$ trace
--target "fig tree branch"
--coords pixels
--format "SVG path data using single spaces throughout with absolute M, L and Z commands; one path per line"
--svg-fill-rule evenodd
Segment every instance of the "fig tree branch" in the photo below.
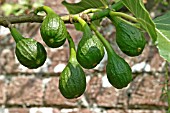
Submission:
M 4 17 L 0 16 L 0 25 L 5 26 L 3 27 L 8 27 L 8 23 L 15 24 L 20 23 L 24 23 L 28 22 L 32 23 L 34 22 L 38 23 L 42 23 L 44 18 L 44 16 L 34 15 L 36 14 L 31 13 L 27 15 L 13 16 Z M 103 17 L 108 15 L 109 14 L 108 10 L 106 13 L 106 10 L 102 10 L 104 11 L 100 11 L 97 13 L 90 13 L 89 15 L 87 14 L 82 13 L 78 14 L 75 14 L 81 16 L 81 18 L 85 19 L 84 20 L 89 22 L 97 19 L 103 18 Z M 72 17 L 76 16 L 74 15 L 64 15 L 66 16 L 61 16 L 61 18 L 64 22 L 65 23 L 76 23 L 74 22 L 73 22 Z
M 71 15 L 67 15 L 61 16 L 61 18 L 64 22 L 65 23 L 74 23 L 77 21 L 73 20 L 74 16 L 79 16 L 88 23 L 93 21 L 99 19 L 109 16 L 109 13 L 114 14 L 116 16 L 120 16 L 125 17 L 131 20 L 136 22 L 135 18 L 133 17 L 128 16 L 128 18 L 126 14 L 122 15 L 124 14 L 120 12 L 113 12 L 109 10 L 111 9 L 107 9 L 99 11 L 93 13 L 89 13 L 87 14 L 83 12 L 78 14 Z M 31 23 L 35 22 L 38 23 L 42 23 L 44 18 L 44 16 L 36 15 L 33 13 L 31 13 L 27 15 L 13 16 L 4 17 L 0 16 L 0 25 L 5 26 L 3 27 L 8 27 L 9 22 L 10 23 L 12 24 L 23 23 L 29 22 Z
M 109 8 L 103 10 L 95 9 L 88 9 L 78 14 L 75 14 L 81 16 L 81 18 L 85 20 L 86 21 L 90 22 L 95 20 L 103 18 L 109 15 L 110 10 L 118 10 L 122 8 L 123 6 L 122 2 L 116 2 L 118 3 L 114 4 Z M 31 22 L 31 23 L 35 22 L 38 23 L 42 23 L 44 18 L 44 16 L 35 15 L 34 13 L 29 13 L 31 14 L 16 16 L 7 16 L 9 17 L 0 16 L 0 25 L 5 27 L 9 27 L 8 26 L 9 23 L 13 24 L 22 23 Z M 66 16 L 61 16 L 61 18 L 64 22 L 65 23 L 74 23 L 72 19 L 75 15 L 64 15 Z
M 35 15 L 31 13 L 27 15 L 13 16 L 4 17 L 0 16 L 0 25 L 5 26 L 3 27 L 8 27 L 8 22 L 12 24 L 21 23 L 30 22 L 34 22 L 41 23 L 42 22 L 44 17 L 42 16 Z

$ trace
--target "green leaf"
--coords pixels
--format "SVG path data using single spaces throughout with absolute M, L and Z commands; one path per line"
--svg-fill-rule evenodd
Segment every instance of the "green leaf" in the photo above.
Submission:
M 169 27 L 170 23 L 170 20 L 169 22 L 170 16 L 170 11 L 166 13 L 165 14 L 154 19 L 154 21 L 156 25 L 157 28 L 161 28 L 161 26 L 162 24 L 166 26 L 167 24 Z
M 109 2 L 107 1 L 109 0 L 94 0 L 96 1 L 92 0 L 82 0 L 78 3 L 69 3 L 65 1 L 62 2 L 63 5 L 66 6 L 66 7 L 70 14 L 76 14 L 81 12 L 87 9 L 92 8 L 104 8 L 106 4 L 107 6 Z M 82 31 L 82 28 L 80 24 L 78 23 L 74 23 L 74 25 L 76 29 L 77 30 Z M 100 20 L 96 20 L 92 22 L 96 24 L 94 25 L 100 25 L 98 24 L 102 21 Z
M 124 5 L 128 8 L 130 12 L 134 14 L 135 18 L 136 17 L 142 28 L 146 30 L 154 42 L 156 41 L 157 37 L 155 26 L 155 25 L 150 16 L 148 12 L 145 8 L 143 3 L 142 0 L 122 0 Z
M 166 60 L 170 62 L 170 20 L 169 22 L 170 18 L 170 12 L 166 13 L 165 15 L 158 17 L 155 19 L 154 20 L 155 24 L 157 29 L 156 29 L 158 37 L 157 38 L 157 47 L 161 56 Z
M 158 37 L 157 38 L 157 43 L 158 41 L 157 47 L 159 51 L 159 53 L 161 56 L 162 57 L 169 62 L 170 62 L 170 51 L 169 53 L 170 49 L 170 45 L 169 47 L 170 43 L 170 40 L 169 39 L 170 37 L 165 36 L 167 35 L 166 34 L 157 29 L 157 33 Z
M 107 0 L 82 0 L 78 3 L 69 3 L 65 1 L 62 2 L 62 4 L 66 7 L 70 14 L 76 14 L 81 12 L 87 9 L 92 8 L 104 8 L 107 3 Z

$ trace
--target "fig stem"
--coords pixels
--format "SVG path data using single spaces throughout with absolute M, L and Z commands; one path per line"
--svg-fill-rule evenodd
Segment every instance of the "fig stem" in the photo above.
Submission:
M 92 33 L 90 28 L 86 21 L 84 20 L 80 17 L 76 15 L 77 16 L 73 16 L 73 18 L 74 20 L 79 22 L 80 23 L 82 27 L 84 32 L 82 33 L 88 33 L 88 34 Z
M 81 13 L 87 14 L 90 13 L 94 13 L 100 11 L 102 11 L 102 9 L 95 8 L 92 8 L 85 10 Z
M 69 43 L 70 53 L 70 57 L 69 62 L 71 60 L 75 60 L 76 58 L 76 51 L 74 42 L 72 38 L 68 32 L 68 34 L 67 39 Z
M 13 36 L 14 39 L 16 43 L 22 39 L 24 38 L 18 30 L 14 27 L 10 26 L 9 28 L 12 36 Z
M 118 16 L 108 16 L 108 17 L 112 22 L 115 26 L 116 27 L 119 23 L 124 22 L 139 29 L 141 30 L 145 30 L 143 29 L 142 29 L 139 23 L 133 23 L 122 18 Z
M 122 17 L 135 22 L 139 22 L 138 21 L 136 18 L 124 13 L 120 12 L 118 12 L 110 11 L 109 14 L 111 17 L 118 16 Z
M 108 54 L 108 57 L 112 55 L 117 55 L 114 51 L 111 45 L 110 44 L 103 36 L 97 29 L 94 24 L 92 24 L 91 22 L 90 27 L 95 33 L 97 37 L 98 37 L 105 47 Z
M 43 7 L 38 7 L 38 8 L 34 10 L 34 14 L 38 14 L 36 13 L 43 11 L 48 15 L 50 13 L 55 13 L 50 7 L 46 6 L 41 6 Z

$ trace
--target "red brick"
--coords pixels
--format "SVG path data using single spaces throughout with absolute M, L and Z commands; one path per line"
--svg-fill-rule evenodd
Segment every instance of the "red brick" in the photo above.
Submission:
M 96 101 L 98 106 L 107 107 L 115 107 L 117 103 L 117 100 L 118 96 L 116 94 L 115 88 L 112 87 L 108 88 L 110 87 L 106 88 L 101 88 L 101 90 L 97 97 L 96 96 L 97 100 L 98 101 Z
M 165 63 L 165 60 L 158 54 L 160 53 L 154 53 L 153 57 L 150 62 L 151 70 L 152 71 L 158 71 L 162 72 L 163 70 L 163 66 L 162 65 L 164 61 Z
M 24 105 L 22 104 L 31 105 L 42 105 L 43 90 L 42 85 L 42 81 L 40 79 L 32 77 L 13 77 L 7 88 L 7 104 L 11 104 Z
M 29 113 L 29 109 L 25 108 L 9 108 L 8 111 L 9 109 L 9 113 Z
M 94 76 L 90 79 L 90 80 L 87 86 L 86 94 L 89 104 L 92 104 L 96 102 L 96 98 L 99 94 L 102 87 L 102 77 Z
M 0 104 L 3 104 L 5 101 L 5 86 L 6 88 L 5 81 L 4 80 L 0 80 Z
M 58 1 L 54 0 L 56 1 L 53 0 L 50 2 L 46 0 L 45 1 L 45 3 L 43 3 L 53 9 L 56 13 L 61 15 L 62 13 L 62 15 L 68 13 L 67 9 L 60 3 L 64 0 L 56 0 Z
M 101 107 L 123 107 L 124 104 L 125 106 L 127 101 L 126 97 L 127 98 L 125 90 L 127 89 L 119 90 L 116 91 L 114 87 L 108 85 L 107 87 L 102 87 L 102 84 L 105 84 L 101 82 L 109 82 L 107 81 L 103 81 L 104 77 L 103 79 L 104 76 L 93 76 L 89 82 L 86 93 L 86 97 L 87 97 L 89 103 L 93 105 L 94 104 L 96 104 Z
M 67 64 L 68 60 L 68 55 L 69 57 L 68 52 L 69 54 L 69 48 L 68 50 L 67 46 L 63 45 L 63 49 L 62 47 L 54 50 L 50 48 L 47 49 L 49 59 L 52 61 L 50 65 L 49 64 L 48 72 L 50 73 L 54 73 L 54 69 L 57 65 L 61 63 L 62 64 Z
M 80 112 L 78 113 L 93 113 L 91 110 L 87 109 L 83 109 L 79 110 Z
M 60 92 L 58 87 L 59 81 L 59 77 L 53 77 L 49 82 L 47 85 L 45 92 L 45 103 L 48 105 L 53 105 L 68 106 L 76 106 L 77 104 L 77 100 L 81 98 L 82 97 L 80 97 L 76 99 L 68 99 L 64 98 Z
M 1 51 L 0 52 L 0 73 L 9 73 L 13 72 L 16 68 L 15 65 L 14 54 L 13 50 L 14 52 L 13 48 L 11 49 L 6 49 L 8 48 L 4 49 Z M 7 42 L 4 44 L 8 45 L 12 45 L 12 43 L 7 43 Z M 1 44 L 0 47 L 1 48 L 2 48 Z
M 148 60 L 148 56 L 150 53 L 150 46 L 148 45 L 146 45 L 142 53 L 138 56 L 134 57 L 130 57 L 128 56 L 123 53 L 123 55 L 121 55 L 128 63 L 131 67 L 136 64 L 142 62 L 146 62 Z
M 132 106 L 136 106 L 136 107 L 141 105 L 150 106 L 162 106 L 166 107 L 167 106 L 167 102 L 165 102 L 162 100 L 161 99 L 163 85 L 160 84 L 164 82 L 159 80 L 162 80 L 163 76 L 164 75 L 159 75 L 155 76 L 151 75 L 146 75 L 140 80 L 142 81 L 138 81 L 137 84 L 133 84 L 133 87 L 136 87 L 135 90 L 134 89 L 131 95 L 131 98 L 129 102 L 131 103 L 128 103 Z M 135 78 L 138 79 L 138 78 L 139 77 Z

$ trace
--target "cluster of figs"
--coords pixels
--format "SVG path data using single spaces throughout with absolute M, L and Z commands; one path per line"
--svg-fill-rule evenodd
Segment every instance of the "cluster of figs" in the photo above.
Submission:
M 103 58 L 105 53 L 103 48 L 105 48 L 107 53 L 108 59 L 106 67 L 106 71 L 108 80 L 112 86 L 118 89 L 121 89 L 127 86 L 132 80 L 132 72 L 130 67 L 126 61 L 118 55 L 117 55 L 108 41 L 98 32 L 93 24 L 87 24 L 80 16 L 75 16 L 76 21 L 81 24 L 82 28 L 83 35 L 81 39 L 78 44 L 77 50 L 75 49 L 75 45 L 72 39 L 67 31 L 66 27 L 63 21 L 50 7 L 46 6 L 42 6 L 35 10 L 35 14 L 41 11 L 45 11 L 46 15 L 41 25 L 40 30 L 41 36 L 43 40 L 47 46 L 53 48 L 57 48 L 63 45 L 67 39 L 69 43 L 70 52 L 70 56 L 68 62 L 68 63 L 60 75 L 59 84 L 59 89 L 61 93 L 65 98 L 70 99 L 76 98 L 82 95 L 86 88 L 86 76 L 83 68 L 87 69 L 91 69 L 97 66 Z M 35 69 L 43 65 L 47 57 L 47 53 L 43 45 L 35 40 L 31 38 L 24 38 L 18 31 L 15 27 L 9 26 L 11 33 L 16 43 L 15 53 L 18 60 L 21 64 L 31 69 Z M 112 21 L 116 28 L 116 40 L 117 44 L 122 52 L 129 56 L 137 56 L 141 54 L 145 46 L 146 41 L 142 32 L 137 28 L 131 25 L 119 17 L 113 16 L 107 17 Z

